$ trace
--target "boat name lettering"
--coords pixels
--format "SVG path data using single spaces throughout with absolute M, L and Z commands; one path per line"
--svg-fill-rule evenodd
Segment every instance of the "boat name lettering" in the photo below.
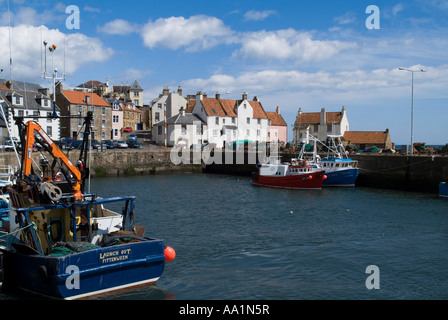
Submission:
M 103 264 L 115 262 L 128 260 L 131 249 L 120 249 L 122 250 L 117 250 L 106 252 L 100 253 L 99 258 L 101 263 Z

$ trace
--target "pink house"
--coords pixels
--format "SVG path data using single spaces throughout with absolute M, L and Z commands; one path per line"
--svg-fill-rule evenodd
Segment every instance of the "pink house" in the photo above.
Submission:
M 280 112 L 278 105 L 275 112 L 266 112 L 269 121 L 268 130 L 268 134 L 267 141 L 270 142 L 277 141 L 281 143 L 287 143 L 287 125 L 280 113 Z

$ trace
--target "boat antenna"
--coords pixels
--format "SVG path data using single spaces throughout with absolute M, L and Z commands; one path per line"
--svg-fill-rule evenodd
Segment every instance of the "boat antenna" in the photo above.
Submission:
M 7 0 L 8 16 L 8 24 L 9 42 L 9 46 L 10 64 L 10 79 L 12 85 L 12 58 L 11 41 L 11 24 L 10 9 L 10 5 L 9 0 Z
M 43 78 L 46 79 L 52 79 L 53 81 L 53 112 L 51 116 L 53 118 L 57 118 L 58 116 L 56 110 L 56 80 L 65 80 L 65 73 L 62 77 L 58 77 L 57 72 L 58 72 L 57 68 L 53 68 L 53 71 L 52 76 L 47 76 L 46 72 L 47 68 L 46 63 L 46 47 L 48 43 L 47 41 L 43 41 L 44 48 L 45 54 L 45 68 Z M 53 58 L 54 52 L 57 48 L 56 44 L 52 44 L 54 45 L 48 47 L 49 51 L 52 55 L 52 66 L 53 64 Z

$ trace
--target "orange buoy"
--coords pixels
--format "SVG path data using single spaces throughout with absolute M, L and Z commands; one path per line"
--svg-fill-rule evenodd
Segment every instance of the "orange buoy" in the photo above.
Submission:
M 326 175 L 323 175 L 323 178 L 324 180 L 328 178 L 327 177 Z
M 312 179 L 314 177 L 311 175 L 309 175 L 308 179 Z
M 168 246 L 164 249 L 165 261 L 168 262 L 173 261 L 176 255 L 175 251 L 172 247 Z

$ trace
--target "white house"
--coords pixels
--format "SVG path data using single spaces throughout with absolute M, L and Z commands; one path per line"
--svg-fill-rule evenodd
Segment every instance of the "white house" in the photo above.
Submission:
M 261 104 L 256 97 L 251 101 L 247 100 L 247 94 L 244 93 L 241 100 L 221 99 L 218 92 L 214 98 L 209 98 L 201 92 L 198 92 L 194 100 L 190 101 L 186 111 L 196 115 L 207 124 L 207 129 L 204 133 L 203 138 L 203 142 L 215 143 L 218 148 L 224 147 L 230 143 L 237 141 L 242 141 L 263 142 L 267 141 L 268 118 Z
M 3 100 L 7 111 L 7 121 L 12 133 L 12 136 L 19 139 L 18 129 L 13 118 L 14 117 L 24 117 L 24 122 L 31 120 L 35 121 L 37 123 L 45 130 L 52 140 L 60 140 L 60 122 L 59 118 L 51 118 L 53 111 L 53 103 L 50 98 L 49 89 L 43 88 L 39 85 L 23 82 L 15 82 L 12 84 L 8 81 L 4 86 L 2 85 L 0 89 L 0 100 Z M 60 109 L 56 106 L 56 112 L 57 116 L 60 116 Z
M 181 108 L 178 114 L 166 119 L 166 129 L 165 126 L 165 121 L 161 121 L 153 126 L 152 135 L 157 144 L 164 145 L 165 141 L 165 129 L 166 131 L 167 146 L 178 146 L 188 148 L 194 144 L 202 145 L 203 134 L 206 123 L 194 114 L 186 113 L 184 108 Z
M 170 93 L 168 87 L 164 87 L 162 94 L 157 98 L 152 101 L 151 106 L 152 125 L 154 125 L 165 120 L 165 107 L 166 109 L 166 117 L 167 119 L 178 114 L 181 108 L 187 109 L 187 101 L 182 95 L 182 89 L 179 85 L 177 92 Z

